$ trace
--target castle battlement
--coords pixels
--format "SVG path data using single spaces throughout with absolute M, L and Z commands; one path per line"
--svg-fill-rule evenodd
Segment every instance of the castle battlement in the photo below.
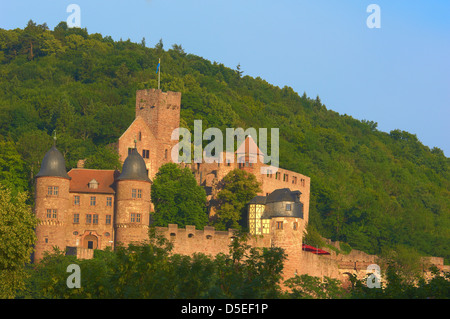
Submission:
M 184 228 L 179 228 L 177 224 L 169 224 L 168 227 L 155 227 L 155 228 L 159 234 L 162 234 L 171 239 L 182 239 L 189 238 L 204 239 L 209 240 L 214 238 L 218 238 L 222 240 L 227 240 L 233 238 L 236 230 L 230 229 L 227 231 L 221 231 L 215 230 L 215 227 L 209 226 L 205 226 L 203 230 L 199 230 L 193 225 L 188 225 Z
M 171 108 L 179 107 L 181 103 L 181 92 L 175 92 L 171 91 L 163 92 L 162 90 L 154 89 L 146 89 L 142 90 L 138 90 L 136 93 L 136 113 L 138 110 L 148 106 L 151 107 L 158 107 L 165 106 L 166 108 L 173 107 Z

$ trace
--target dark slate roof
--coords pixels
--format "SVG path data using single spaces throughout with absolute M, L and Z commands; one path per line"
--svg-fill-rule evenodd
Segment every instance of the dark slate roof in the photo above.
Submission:
M 297 190 L 292 192 L 289 188 L 284 188 L 282 189 L 278 189 L 266 196 L 256 196 L 249 201 L 248 204 L 257 204 L 266 205 L 262 218 L 283 217 L 292 217 L 303 218 L 303 203 L 301 203 L 299 199 L 301 194 L 301 192 Z M 283 202 L 291 202 L 291 209 L 286 211 L 286 206 Z
M 138 150 L 134 149 L 132 151 L 125 160 L 123 165 L 122 172 L 116 180 L 138 180 L 152 182 L 148 177 L 147 171 L 144 159 L 142 157 L 137 151 Z
M 45 155 L 41 164 L 40 170 L 36 176 L 37 177 L 60 177 L 70 179 L 67 173 L 65 164 L 65 160 L 63 156 L 59 150 L 54 146 L 45 154 Z
M 292 191 L 288 188 L 284 188 L 282 189 L 278 189 L 269 194 L 266 199 L 266 204 L 269 203 L 286 201 L 295 202 L 299 202 L 299 197 L 301 194 L 301 192 L 297 190 L 298 191 Z
M 284 217 L 290 217 L 303 218 L 303 209 L 304 211 L 303 203 L 299 202 L 297 202 L 292 205 L 291 206 L 291 210 L 287 211 L 285 208 L 285 206 L 281 207 L 281 204 L 274 203 L 271 205 L 266 205 L 266 208 L 263 214 L 262 218 Z
M 255 196 L 255 197 L 251 199 L 248 203 L 249 204 L 259 204 L 264 205 L 266 202 L 266 196 Z

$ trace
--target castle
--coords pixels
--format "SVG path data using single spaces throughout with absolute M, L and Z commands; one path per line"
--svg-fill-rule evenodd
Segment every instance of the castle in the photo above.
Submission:
M 123 165 L 122 171 L 110 170 L 84 169 L 82 165 L 67 172 L 63 155 L 53 146 L 45 155 L 39 172 L 36 176 L 35 199 L 35 214 L 40 221 L 36 229 L 37 239 L 33 260 L 37 262 L 41 260 L 45 251 L 51 251 L 56 246 L 80 258 L 92 258 L 93 249 L 99 249 L 146 240 L 153 210 L 150 193 L 153 178 L 163 164 L 171 162 L 171 150 L 177 147 L 178 140 L 172 140 L 172 132 L 180 126 L 181 93 L 150 89 L 136 91 L 136 118 L 115 144 Z M 349 255 L 338 255 L 333 251 L 328 252 L 302 244 L 302 238 L 309 216 L 310 178 L 295 172 L 279 168 L 273 175 L 269 169 L 266 174 L 260 174 L 260 168 L 266 164 L 250 159 L 260 152 L 251 137 L 247 137 L 244 142 L 234 155 L 235 161 L 223 163 L 202 163 L 186 164 L 192 171 L 199 185 L 206 189 L 210 206 L 214 207 L 214 199 L 220 189 L 223 178 L 233 169 L 241 169 L 254 174 L 261 185 L 261 193 L 248 203 L 247 219 L 250 233 L 249 244 L 255 247 L 283 247 L 288 257 L 284 269 L 284 278 L 303 273 L 313 275 L 344 279 L 346 273 L 366 275 L 367 266 L 376 262 L 377 257 L 353 250 Z M 200 252 L 213 255 L 221 252 L 228 253 L 229 245 L 233 239 L 233 231 L 218 231 L 209 226 L 197 231 L 193 225 L 180 230 L 175 224 L 167 227 L 157 227 L 158 231 L 174 243 L 173 253 L 189 254 Z M 434 264 L 443 265 L 443 260 L 434 260 Z M 210 210 L 210 216 L 214 217 L 214 210 Z M 338 247 L 339 243 L 329 243 Z

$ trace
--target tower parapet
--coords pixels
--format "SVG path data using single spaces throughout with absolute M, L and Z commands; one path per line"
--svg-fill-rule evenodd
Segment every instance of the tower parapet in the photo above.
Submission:
M 136 93 L 136 117 L 140 116 L 145 120 L 158 142 L 158 158 L 160 158 L 160 163 L 158 163 L 158 167 L 164 163 L 170 162 L 172 148 L 179 142 L 176 140 L 171 140 L 172 131 L 179 127 L 180 123 L 181 92 L 174 92 L 170 91 L 166 92 L 156 89 L 147 89 L 145 90 L 138 90 Z

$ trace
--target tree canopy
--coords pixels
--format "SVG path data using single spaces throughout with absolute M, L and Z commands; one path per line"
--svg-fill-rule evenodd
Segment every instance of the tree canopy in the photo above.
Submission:
M 189 168 L 180 168 L 176 163 L 169 163 L 161 166 L 153 181 L 151 189 L 151 199 L 154 205 L 154 213 L 153 221 L 155 226 L 166 226 L 169 224 L 177 224 L 181 227 L 188 225 L 194 225 L 198 229 L 202 229 L 208 222 L 208 217 L 206 211 L 206 192 L 197 182 Z
M 255 175 L 239 169 L 234 169 L 225 176 L 222 182 L 221 189 L 217 196 L 218 208 L 214 224 L 217 229 L 226 230 L 229 228 L 238 229 L 246 228 L 245 220 L 246 212 L 246 204 L 261 191 L 260 184 L 256 179 Z

